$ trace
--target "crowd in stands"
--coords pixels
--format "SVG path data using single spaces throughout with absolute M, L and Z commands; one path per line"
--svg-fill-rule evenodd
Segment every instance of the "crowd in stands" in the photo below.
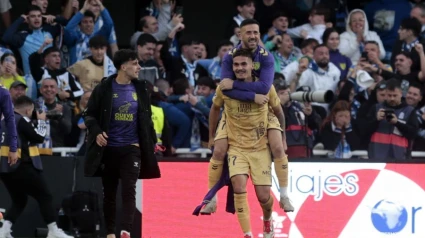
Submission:
M 173 154 L 179 148 L 197 149 L 208 145 L 208 116 L 215 90 L 219 83 L 223 56 L 240 43 L 238 36 L 240 23 L 247 18 L 259 21 L 262 44 L 273 56 L 275 74 L 274 83 L 285 113 L 289 157 L 309 157 L 315 145 L 333 152 L 328 155 L 334 158 L 351 158 L 353 150 L 369 150 L 369 157 L 405 159 L 410 157 L 410 151 L 425 151 L 425 109 L 424 105 L 425 57 L 425 4 L 420 0 L 369 0 L 362 9 L 349 9 L 342 0 L 237 0 L 236 13 L 229 21 L 229 26 L 214 52 L 209 52 L 204 42 L 195 35 L 185 34 L 185 23 L 179 6 L 172 0 L 152 0 L 139 21 L 138 29 L 127 42 L 138 54 L 140 67 L 139 80 L 146 80 L 152 84 L 152 116 L 159 141 L 167 148 L 166 153 Z M 81 114 L 87 104 L 92 89 L 104 78 L 117 73 L 111 60 L 118 49 L 113 20 L 102 0 L 63 0 L 61 15 L 54 16 L 47 13 L 49 0 L 30 0 L 28 11 L 12 22 L 8 13 L 12 6 L 8 0 L 0 0 L 0 9 L 6 30 L 2 35 L 0 54 L 0 84 L 9 89 L 13 100 L 25 94 L 35 100 L 38 110 L 46 110 L 49 120 L 49 135 L 39 147 L 42 154 L 52 154 L 52 147 L 79 147 L 82 154 L 85 147 L 85 128 Z M 314 91 L 331 90 L 335 95 L 333 103 L 305 103 L 288 100 L 288 94 L 297 91 Z

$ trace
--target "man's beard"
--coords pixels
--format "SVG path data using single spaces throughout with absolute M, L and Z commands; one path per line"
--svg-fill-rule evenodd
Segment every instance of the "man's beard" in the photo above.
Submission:
M 324 68 L 328 67 L 329 61 L 325 61 L 327 62 L 317 62 L 317 64 L 320 68 Z

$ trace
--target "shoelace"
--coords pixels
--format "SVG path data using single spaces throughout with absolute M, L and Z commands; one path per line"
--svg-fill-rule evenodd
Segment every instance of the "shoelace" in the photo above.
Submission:
M 271 228 L 271 221 L 264 221 L 264 230 L 263 231 L 267 233 L 271 232 L 272 231 Z
M 165 146 L 156 144 L 154 150 L 156 152 L 160 151 L 158 152 L 163 152 L 167 149 L 166 148 Z

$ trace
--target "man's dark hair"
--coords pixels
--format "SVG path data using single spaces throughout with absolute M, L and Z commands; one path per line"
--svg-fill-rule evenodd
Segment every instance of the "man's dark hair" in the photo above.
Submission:
M 252 59 L 253 55 L 252 51 L 249 49 L 241 49 L 243 48 L 239 49 L 233 53 L 232 58 L 234 58 L 240 56 L 248 57 L 248 58 Z
M 224 40 L 220 41 L 218 45 L 217 50 L 220 50 L 221 47 L 228 46 L 232 46 L 233 48 L 233 43 L 231 41 L 227 40 Z
M 129 61 L 132 61 L 138 59 L 137 53 L 133 50 L 127 49 L 123 49 L 116 52 L 113 58 L 113 62 L 116 69 L 119 70 L 120 70 L 121 66 L 122 65 Z
M 99 49 L 104 47 L 108 47 L 108 42 L 106 38 L 104 36 L 100 35 L 97 35 L 90 38 L 89 42 L 89 46 L 90 48 Z
M 414 18 L 406 18 L 404 19 L 403 19 L 400 25 L 400 27 L 401 29 L 410 30 L 413 32 L 414 36 L 419 36 L 421 32 L 422 26 L 418 19 Z
M 147 23 L 147 20 L 148 16 L 146 16 L 142 17 L 139 21 L 139 29 L 141 32 L 146 25 Z
M 300 49 L 306 48 L 307 47 L 313 44 L 318 45 L 319 45 L 319 43 L 316 39 L 312 38 L 307 38 L 309 39 L 306 39 L 301 42 Z
M 186 94 L 186 90 L 190 88 L 189 82 L 188 79 L 185 78 L 181 78 L 177 80 L 173 83 L 173 93 L 176 95 L 184 95 Z
M 210 88 L 215 90 L 216 88 L 216 84 L 213 79 L 207 76 L 202 76 L 204 77 L 200 77 L 196 82 L 196 85 L 199 86 L 205 86 L 210 87 Z
M 89 17 L 93 19 L 94 22 L 96 18 L 96 17 L 94 13 L 92 11 L 88 10 L 84 12 L 83 18 Z
M 242 21 L 239 27 L 242 28 L 245 26 L 249 25 L 253 25 L 254 24 L 260 26 L 259 22 L 257 20 L 253 19 L 246 19 Z
M 150 43 L 156 44 L 157 42 L 156 38 L 150 34 L 146 33 L 144 33 L 140 35 L 137 41 L 137 46 L 141 46 L 142 47 L 147 44 Z
M 319 48 L 324 47 L 329 48 L 324 44 L 320 44 L 314 47 L 314 52 Z
M 328 21 L 330 17 L 330 11 L 329 7 L 322 3 L 318 3 L 320 4 L 315 5 L 311 10 L 310 14 L 312 15 L 312 14 L 324 16 L 325 21 Z
M 34 105 L 34 101 L 29 97 L 25 95 L 24 95 L 17 98 L 14 103 L 14 107 L 17 109 L 19 109 L 30 106 Z
M 251 3 L 255 4 L 255 1 L 253 0 L 238 0 L 237 3 L 237 7 L 242 7 L 248 5 L 252 4 Z
M 184 46 L 196 45 L 201 43 L 199 39 L 195 36 L 191 35 L 183 35 L 179 40 L 179 45 L 181 49 Z
M 372 44 L 377 46 L 379 50 L 379 46 L 378 42 L 374 41 L 366 41 L 365 43 L 365 47 L 367 44 Z
M 396 79 L 397 78 L 392 78 L 386 81 L 386 89 L 390 91 L 394 91 L 396 89 L 400 89 L 401 91 L 401 84 L 400 80 Z
M 35 5 L 30 5 L 28 8 L 27 12 L 27 16 L 30 12 L 34 11 L 38 11 L 42 13 L 42 12 L 41 8 Z
M 420 93 L 420 94 L 422 97 L 424 93 L 424 89 L 422 85 L 416 82 L 412 82 L 409 84 L 409 88 L 411 87 L 419 89 Z
M 397 57 L 398 55 L 402 55 L 409 59 L 412 59 L 411 52 L 403 51 L 399 53 L 395 56 Z
M 60 54 L 60 52 L 59 48 L 58 48 L 54 46 L 50 47 L 46 49 L 45 50 L 42 55 L 43 58 L 47 57 L 49 54 L 59 52 Z

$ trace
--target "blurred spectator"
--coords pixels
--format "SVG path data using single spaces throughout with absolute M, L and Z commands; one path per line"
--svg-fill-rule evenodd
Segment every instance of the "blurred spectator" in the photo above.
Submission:
M 341 159 L 348 159 L 352 157 L 352 151 L 358 150 L 360 147 L 361 139 L 358 133 L 358 129 L 355 123 L 351 120 L 350 111 L 350 106 L 348 102 L 344 101 L 338 101 L 333 108 L 330 114 L 324 121 L 320 130 L 318 137 L 318 142 L 323 144 L 325 150 L 333 151 L 333 153 L 327 156 L 332 158 Z
M 299 86 L 299 81 L 303 72 L 304 72 L 308 69 L 309 65 L 313 62 L 312 58 L 311 58 L 307 56 L 303 56 L 297 61 L 293 61 L 298 63 L 296 64 L 298 68 L 295 70 L 294 71 L 293 76 L 294 74 L 293 78 L 285 79 L 286 83 L 289 83 L 290 86 L 289 87 L 291 91 L 295 91 Z
M 252 19 L 254 18 L 255 10 L 256 10 L 255 5 L 255 1 L 253 0 L 237 0 L 237 7 L 238 15 L 234 16 L 225 34 L 226 37 L 229 37 L 230 41 L 236 46 L 239 42 L 239 37 L 238 37 L 240 30 L 239 25 L 240 27 L 241 22 L 246 19 Z
M 62 15 L 65 19 L 69 19 L 79 11 L 79 0 L 62 0 L 61 5 Z
M 0 75 L 0 84 L 4 86 L 7 89 L 9 89 L 13 82 L 18 81 L 19 81 L 25 84 L 25 80 L 22 76 L 18 74 L 17 64 L 16 59 L 12 53 L 6 53 L 1 56 L 0 61 L 1 74 Z
M 293 28 L 287 29 L 287 32 L 291 37 L 304 39 L 313 38 L 317 40 L 321 45 L 322 41 L 322 36 L 326 28 L 326 21 L 328 20 L 330 12 L 328 8 L 321 5 L 317 5 L 312 8 L 309 18 L 309 23 Z
M 383 104 L 378 104 L 369 112 L 367 120 L 362 128 L 364 130 L 372 134 L 370 145 L 369 143 L 368 157 L 375 159 L 406 159 L 410 158 L 412 141 L 416 138 L 417 132 L 419 128 L 415 109 L 402 101 L 402 93 L 400 81 L 396 79 L 391 79 L 386 82 L 387 99 Z
M 103 23 L 101 28 L 96 31 L 95 26 L 96 16 L 93 12 L 89 10 L 91 7 L 88 0 L 86 0 L 82 9 L 75 15 L 71 19 L 67 25 L 65 29 L 64 36 L 64 41 L 67 46 L 70 50 L 70 65 L 82 60 L 91 55 L 91 51 L 89 48 L 89 41 L 92 37 L 97 36 L 102 36 L 107 39 L 110 35 L 113 28 L 113 22 L 111 17 L 107 9 L 103 6 L 99 0 L 92 1 L 93 3 L 97 1 L 100 5 L 102 20 Z
M 82 115 L 82 113 L 85 109 L 87 106 L 88 101 L 91 95 L 92 91 L 86 91 L 81 97 L 81 99 L 78 106 L 79 108 L 79 113 L 73 116 L 71 121 L 72 125 L 71 130 L 68 136 L 65 137 L 65 145 L 69 147 L 75 147 L 79 149 L 78 155 L 84 155 L 85 153 L 86 128 Z
M 159 101 L 158 104 L 164 111 L 164 113 L 172 130 L 172 150 L 174 154 L 175 149 L 180 148 L 186 148 L 190 147 L 191 124 L 191 120 L 187 115 L 172 104 L 167 102 Z M 161 79 L 156 82 L 156 86 L 158 87 L 160 91 L 165 97 L 165 98 L 171 94 L 172 90 L 169 85 L 169 83 L 165 80 Z
M 7 28 L 9 27 L 11 23 L 11 19 L 10 10 L 12 7 L 11 3 L 10 5 L 10 0 L 0 0 L 0 12 L 2 16 L 2 20 L 5 27 Z
M 175 15 L 169 23 L 169 19 L 164 22 L 168 23 L 163 27 L 160 28 L 158 21 L 155 17 L 151 16 L 145 16 L 140 19 L 139 26 L 139 31 L 136 31 L 132 36 L 130 41 L 130 45 L 132 48 L 136 48 L 138 39 L 141 35 L 145 33 L 150 34 L 160 41 L 166 40 L 169 35 L 173 30 L 177 30 L 175 27 L 184 28 L 183 22 L 183 19 L 181 15 Z
M 39 82 L 45 78 L 52 78 L 56 80 L 59 89 L 58 94 L 58 99 L 64 102 L 69 100 L 70 101 L 78 100 L 83 94 L 83 90 L 79 82 L 75 78 L 72 74 L 67 71 L 66 68 L 60 68 L 61 64 L 60 50 L 55 47 L 49 47 L 43 52 L 41 47 L 39 51 L 32 53 L 29 58 L 31 73 L 36 82 Z
M 13 23 L 6 31 L 3 37 L 3 41 L 7 44 L 19 50 L 22 59 L 24 74 L 30 74 L 29 60 L 29 56 L 33 53 L 37 51 L 43 45 L 46 40 L 49 42 L 48 47 L 52 46 L 53 41 L 61 32 L 61 27 L 57 24 L 52 25 L 50 24 L 57 20 L 52 20 L 47 24 L 42 24 L 42 12 L 40 8 L 34 5 L 29 8 L 28 15 L 23 15 L 13 22 Z M 24 23 L 28 23 L 28 30 L 18 31 L 19 27 Z
M 394 68 L 396 56 L 400 54 L 401 52 L 405 52 L 410 53 L 413 65 L 411 66 L 413 71 L 419 70 L 421 69 L 420 60 L 420 54 L 414 49 L 416 44 L 421 43 L 423 46 L 425 43 L 425 39 L 420 38 L 421 29 L 422 27 L 419 21 L 415 18 L 406 18 L 401 22 L 399 32 L 398 30 L 399 36 L 399 40 L 396 41 L 392 52 L 391 64 Z
M 313 142 L 313 130 L 319 129 L 321 122 L 321 118 L 315 111 L 311 105 L 311 103 L 300 103 L 296 101 L 289 101 L 290 88 L 284 82 L 278 83 L 275 82 L 274 85 L 281 102 L 282 108 L 284 112 L 286 124 L 286 140 L 288 148 L 286 152 L 289 158 L 307 158 L 312 156 Z
M 264 43 L 268 41 L 272 38 L 277 35 L 281 35 L 287 31 L 289 24 L 289 19 L 286 13 L 280 12 L 276 12 L 278 13 L 273 13 L 271 20 L 272 24 L 272 27 L 270 27 L 267 33 L 263 35 L 262 39 Z M 260 24 L 260 29 L 262 29 L 261 26 L 261 21 Z
M 55 79 L 48 78 L 41 80 L 41 86 L 40 90 L 41 96 L 38 100 L 43 101 L 47 111 L 46 110 L 47 117 L 49 121 L 49 130 L 48 128 L 49 135 L 46 135 L 45 141 L 49 140 L 53 147 L 64 147 L 65 145 L 64 141 L 66 136 L 68 136 L 71 131 L 72 123 L 72 112 L 70 107 L 66 104 L 64 104 L 56 100 L 58 92 L 58 86 Z
M 220 79 L 221 75 L 221 63 L 224 56 L 226 54 L 233 48 L 233 43 L 228 40 L 223 40 L 225 41 L 221 41 L 218 45 L 218 49 L 217 56 L 213 58 L 209 59 L 201 59 L 197 60 L 197 64 L 201 66 L 206 70 L 208 71 L 208 75 L 213 79 Z
M 265 47 L 268 50 L 273 54 L 274 58 L 274 68 L 276 73 L 282 73 L 285 68 L 291 63 L 298 60 L 301 54 L 300 50 L 294 46 L 293 42 L 290 36 L 285 33 L 281 33 L 283 34 L 274 36 L 272 41 L 266 42 Z
M 108 17 L 110 18 L 109 13 L 104 15 L 103 12 L 104 12 L 104 8 L 103 3 L 102 5 L 103 0 L 84 0 L 89 2 L 88 5 L 88 10 L 95 14 L 94 29 L 94 34 L 98 34 L 99 31 L 103 31 L 105 25 L 109 25 L 110 23 Z M 112 57 L 114 55 L 116 51 L 118 51 L 117 39 L 114 26 L 113 25 L 113 21 L 112 23 L 112 28 L 109 33 L 109 35 L 105 37 L 108 41 L 110 48 Z
M 423 3 L 417 3 L 412 9 L 410 13 L 410 17 L 412 18 L 416 18 L 421 24 L 422 26 L 420 36 L 421 38 L 425 38 L 425 4 Z
M 139 72 L 139 80 L 146 80 L 152 84 L 154 84 L 157 79 L 159 79 L 159 66 L 155 60 L 153 59 L 157 41 L 152 35 L 148 34 L 141 34 L 137 41 L 137 50 L 139 61 L 139 65 L 141 66 L 141 70 Z
M 16 99 L 20 97 L 21 96 L 25 95 L 25 92 L 27 88 L 27 85 L 24 83 L 20 81 L 14 81 L 10 86 L 9 91 L 13 104 L 16 100 Z
M 351 119 L 355 120 L 357 116 L 357 112 L 361 105 L 360 102 L 355 99 L 355 94 L 354 85 L 352 82 L 348 81 L 346 81 L 341 88 L 339 93 L 338 96 L 338 101 L 345 101 L 349 103 L 351 109 L 350 111 Z M 331 110 L 332 110 L 331 106 L 330 109 Z
M 323 43 L 329 48 L 330 58 L 330 62 L 331 62 L 340 70 L 341 74 L 340 79 L 346 79 L 348 74 L 348 72 L 352 64 L 351 60 L 346 56 L 340 53 L 339 49 L 340 43 L 340 38 L 339 34 L 336 29 L 332 28 L 328 28 L 324 33 L 322 39 L 323 39 Z
M 208 55 L 208 51 L 206 45 L 204 43 L 200 43 L 199 46 L 200 47 L 199 52 L 198 58 L 201 59 L 206 59 Z
M 108 43 L 104 37 L 99 35 L 91 38 L 89 42 L 89 48 L 91 52 L 91 56 L 83 60 L 77 62 L 73 65 L 68 68 L 69 72 L 77 77 L 84 91 L 89 91 L 93 89 L 100 82 L 102 78 L 111 76 L 116 73 L 116 69 L 114 66 L 112 61 L 106 54 Z
M 334 64 L 329 62 L 329 50 L 326 46 L 322 44 L 315 47 L 314 52 L 313 61 L 308 69 L 303 72 L 298 83 L 302 86 L 306 86 L 310 87 L 311 91 L 328 90 L 335 92 L 341 74 L 338 68 Z M 327 114 L 328 106 L 327 104 L 319 103 L 314 103 L 312 104 L 318 106 L 322 108 L 316 108 L 317 111 L 322 118 Z
M 389 60 L 391 57 L 391 53 L 398 36 L 397 32 L 399 31 L 401 21 L 409 16 L 411 10 L 411 6 L 408 0 L 373 0 L 364 6 L 364 11 L 366 14 L 368 23 L 372 30 L 376 32 L 380 38 L 383 44 L 386 54 L 385 60 Z
M 209 108 L 211 108 L 212 104 L 212 100 L 214 96 L 216 88 L 216 85 L 214 81 L 209 77 L 205 77 L 206 76 L 199 78 L 199 80 L 197 82 L 197 87 L 196 94 L 197 96 L 201 96 L 205 98 L 206 106 Z
M 365 50 L 365 44 L 370 41 L 373 41 L 377 43 L 379 51 L 378 59 L 384 59 L 386 52 L 382 42 L 380 38 L 377 33 L 369 29 L 369 24 L 367 20 L 366 15 L 363 10 L 355 9 L 351 11 L 348 17 L 349 21 L 347 22 L 346 31 L 341 34 L 341 41 L 339 47 L 340 52 L 351 59 L 353 66 L 357 64 L 362 54 Z
M 279 11 L 276 9 L 286 9 L 283 4 L 282 1 L 276 0 L 261 0 L 256 2 L 255 8 L 256 8 L 254 17 L 260 24 L 260 31 L 261 35 L 262 35 L 266 34 L 269 30 L 269 32 L 273 32 L 275 25 L 275 21 L 278 19 L 276 11 Z M 287 29 L 288 25 L 289 20 L 286 16 L 286 27 Z M 282 32 L 281 33 L 287 30 L 285 29 L 283 30 L 278 27 L 275 28 L 282 30 Z M 277 21 L 282 22 L 283 19 L 280 19 Z M 272 38 L 273 35 L 268 36 Z M 278 14 L 283 14 L 284 13 L 280 13 Z M 282 25 L 284 24 L 280 24 L 278 25 Z
M 301 50 L 301 54 L 308 58 L 302 59 L 305 57 L 301 57 L 299 61 L 294 61 L 285 67 L 285 68 L 282 72 L 287 83 L 289 84 L 294 84 L 294 87 L 291 86 L 291 90 L 294 91 L 296 86 L 298 85 L 298 81 L 292 83 L 294 79 L 295 80 L 298 80 L 301 75 L 302 72 L 309 66 L 310 62 L 313 57 L 313 52 L 315 47 L 319 44 L 317 40 L 311 38 L 303 41 L 300 46 Z M 301 61 L 307 64 L 303 64 L 301 68 L 298 62 L 302 62 Z

